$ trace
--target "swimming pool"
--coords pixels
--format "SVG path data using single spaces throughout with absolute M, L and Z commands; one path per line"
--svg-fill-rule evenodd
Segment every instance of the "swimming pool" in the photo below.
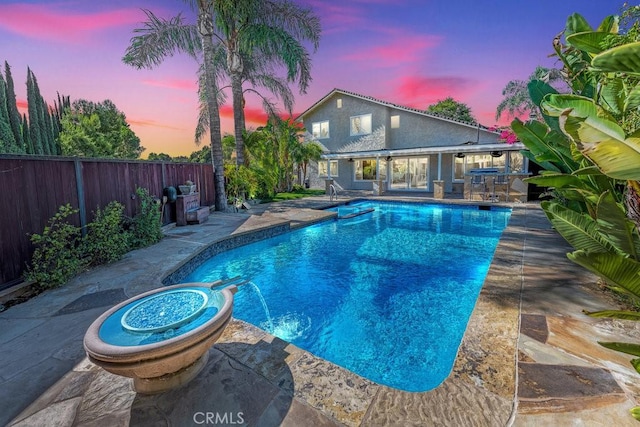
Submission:
M 501 234 L 509 219 L 511 209 L 495 207 L 483 211 L 476 206 L 462 206 L 364 201 L 350 206 L 360 211 L 374 209 L 363 214 L 313 225 L 216 255 L 197 268 L 185 281 L 206 282 L 238 276 L 251 280 L 256 286 L 242 286 L 235 299 L 234 315 L 302 348 L 378 383 L 408 391 L 426 391 L 437 387 L 449 374 L 468 321 Z

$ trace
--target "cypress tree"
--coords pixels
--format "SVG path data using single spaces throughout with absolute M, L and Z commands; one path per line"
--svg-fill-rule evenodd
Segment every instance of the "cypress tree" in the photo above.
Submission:
M 18 152 L 25 153 L 25 146 L 20 126 L 21 124 L 21 116 L 18 110 L 17 105 L 14 83 L 9 65 L 7 61 L 5 61 L 5 76 L 7 87 L 6 95 L 7 97 L 7 104 L 11 128 L 18 148 Z
M 7 105 L 6 90 L 6 84 L 1 72 L 0 75 L 0 152 L 5 152 L 12 153 L 17 151 L 15 139 L 11 130 Z
M 22 133 L 22 138 L 24 142 L 24 151 L 28 154 L 34 154 L 34 148 L 30 136 L 29 127 L 29 123 L 28 123 L 26 114 L 23 114 L 21 123 Z
M 29 131 L 33 152 L 33 154 L 39 155 L 44 154 L 43 143 L 42 143 L 38 108 L 40 95 L 36 92 L 35 77 L 29 67 L 28 69 L 27 82 L 27 96 L 29 119 Z
M 42 136 L 43 146 L 45 154 L 51 155 L 55 155 L 55 147 L 54 142 L 52 138 L 52 132 L 51 123 L 48 105 L 47 105 L 42 96 L 39 96 L 39 111 L 40 115 Z
M 56 151 L 58 155 L 62 154 L 60 141 L 59 138 L 60 133 L 62 130 L 62 126 L 61 122 L 66 110 L 71 108 L 70 97 L 61 96 L 58 91 L 57 96 L 57 101 L 54 100 L 54 108 L 52 112 L 53 132 L 54 139 L 56 147 Z
M 41 96 L 37 82 L 34 74 L 34 83 L 35 89 L 37 96 L 37 110 L 39 125 L 40 133 L 40 137 L 43 149 L 44 155 L 51 155 L 51 142 L 49 136 L 49 127 L 47 124 L 47 107 L 45 102 L 42 96 Z
M 55 126 L 54 113 L 53 109 L 46 104 L 45 103 L 46 109 L 46 118 L 49 136 L 50 145 L 50 149 L 51 155 L 59 155 L 58 149 L 59 143 L 58 145 L 56 130 Z

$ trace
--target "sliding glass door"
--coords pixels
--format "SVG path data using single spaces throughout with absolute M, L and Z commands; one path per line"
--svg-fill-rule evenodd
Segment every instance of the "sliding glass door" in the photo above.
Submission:
M 400 189 L 413 190 L 428 190 L 428 157 L 413 157 L 409 158 L 402 158 L 392 159 L 392 169 L 391 189 L 402 190 Z

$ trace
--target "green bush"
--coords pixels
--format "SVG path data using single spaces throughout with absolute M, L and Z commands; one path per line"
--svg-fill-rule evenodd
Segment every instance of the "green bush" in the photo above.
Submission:
M 307 190 L 306 189 L 303 185 L 297 184 L 293 184 L 291 192 L 294 193 L 303 193 Z
M 83 241 L 83 252 L 90 257 L 90 264 L 97 265 L 114 262 L 120 259 L 129 251 L 130 233 L 124 230 L 124 206 L 120 203 L 116 201 L 111 201 L 102 211 L 99 207 L 96 212 L 94 221 L 88 224 L 88 232 Z
M 238 167 L 234 165 L 227 165 L 225 168 L 225 173 L 227 196 L 228 200 L 242 200 L 254 198 L 258 192 L 259 188 L 255 173 L 250 169 L 242 165 Z
M 137 187 L 136 192 L 140 205 L 138 214 L 134 217 L 131 223 L 131 236 L 130 243 L 131 249 L 143 248 L 159 242 L 163 237 L 160 220 L 160 213 L 158 205 L 153 197 L 149 193 L 147 189 Z
M 78 209 L 73 209 L 69 203 L 60 207 L 58 211 L 49 221 L 42 234 L 31 234 L 31 241 L 36 247 L 32 257 L 32 261 L 25 274 L 25 279 L 36 282 L 38 287 L 42 289 L 57 287 L 72 277 L 83 267 L 82 254 L 80 247 L 81 235 L 81 229 L 67 222 L 66 218 L 77 213 Z

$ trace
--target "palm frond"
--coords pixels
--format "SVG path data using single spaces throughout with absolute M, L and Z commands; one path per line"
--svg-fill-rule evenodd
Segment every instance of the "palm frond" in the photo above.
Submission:
M 200 39 L 195 25 L 185 23 L 181 14 L 167 20 L 158 17 L 149 10 L 144 10 L 148 20 L 143 23 L 143 27 L 133 30 L 137 35 L 132 38 L 123 58 L 123 62 L 138 68 L 151 68 L 160 64 L 166 57 L 170 57 L 179 52 L 184 52 L 196 59 L 201 49 Z

